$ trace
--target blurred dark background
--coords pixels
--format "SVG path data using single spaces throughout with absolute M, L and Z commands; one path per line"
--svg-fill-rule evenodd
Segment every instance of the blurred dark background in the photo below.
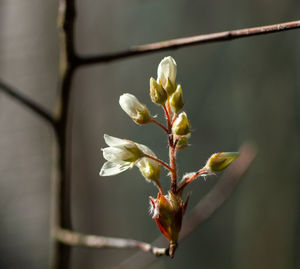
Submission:
M 148 196 L 156 193 L 154 186 L 146 183 L 136 168 L 126 173 L 110 178 L 99 178 L 98 173 L 104 161 L 100 149 L 105 146 L 103 139 L 104 133 L 146 144 L 161 158 L 167 160 L 167 143 L 162 131 L 155 126 L 136 126 L 118 106 L 118 97 L 125 92 L 130 92 L 146 104 L 153 114 L 158 114 L 158 120 L 163 120 L 160 109 L 150 102 L 148 92 L 149 78 L 156 75 L 157 65 L 164 56 L 171 55 L 178 62 L 178 80 L 183 86 L 186 111 L 191 121 L 193 130 L 190 147 L 180 153 L 178 159 L 180 174 L 199 169 L 211 153 L 219 151 L 236 151 L 244 141 L 251 141 L 259 149 L 256 161 L 232 196 L 218 212 L 181 243 L 174 260 L 164 257 L 157 260 L 150 268 L 254 268 L 291 269 L 300 268 L 300 201 L 299 197 L 300 135 L 300 30 L 292 31 L 153 54 L 80 69 L 75 75 L 72 99 L 72 210 L 75 229 L 80 232 L 130 238 L 150 242 L 160 234 L 148 211 Z M 51 177 L 54 167 L 54 136 L 50 126 L 0 91 L 0 268 L 47 268 L 49 264 L 50 193 Z M 271 0 L 187 1 L 174 0 L 160 1 L 156 0 L 101 1 L 77 1 L 78 17 L 76 24 L 76 46 L 81 54 L 91 54 L 118 50 L 134 45 L 199 34 L 271 24 L 299 19 L 300 2 L 296 0 L 276 1 Z M 56 22 L 58 1 L 25 0 L 0 0 L 0 77 L 53 112 L 56 104 L 58 79 L 58 40 Z M 131 250 L 74 249 L 71 268 L 111 268 L 135 252 Z M 189 210 L 217 183 L 219 176 L 196 182 L 189 187 L 192 192 Z M 163 172 L 164 187 L 168 185 L 168 179 Z

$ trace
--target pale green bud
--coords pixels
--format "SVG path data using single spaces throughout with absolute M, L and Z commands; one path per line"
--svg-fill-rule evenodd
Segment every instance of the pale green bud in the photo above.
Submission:
M 157 185 L 160 185 L 159 181 L 161 169 L 160 165 L 156 162 L 152 160 L 145 157 L 136 163 L 141 173 L 144 177 L 147 180 L 156 182 Z
M 171 108 L 174 113 L 178 113 L 183 107 L 184 106 L 182 90 L 181 85 L 178 85 L 175 92 L 171 95 L 170 100 L 169 100 Z
M 176 81 L 174 85 L 170 80 L 169 78 L 167 81 L 167 83 L 164 88 L 166 91 L 169 97 L 170 95 L 171 97 L 172 93 L 174 93 L 176 89 Z
M 239 157 L 240 153 L 238 152 L 219 152 L 221 153 L 216 153 L 211 156 L 208 160 L 205 166 L 205 167 L 208 171 L 209 172 L 218 172 L 223 170 L 226 168 L 234 161 Z
M 161 169 L 161 164 L 158 162 L 149 158 L 145 157 L 144 157 L 137 161 L 136 165 L 140 170 L 140 171 L 145 178 L 145 179 L 149 181 L 153 181 L 157 183 L 157 185 L 160 185 L 159 180 Z M 137 144 L 137 145 L 141 151 L 142 149 L 143 154 L 152 156 L 153 157 L 157 158 L 155 154 L 151 149 L 146 146 L 141 144 Z
M 182 149 L 183 149 L 188 146 L 188 137 L 186 136 L 181 136 L 178 140 L 177 145 L 176 143 L 176 148 L 181 150 Z
M 150 80 L 150 95 L 152 102 L 156 103 L 157 104 L 163 104 L 166 102 L 167 98 L 167 94 L 166 92 L 161 85 L 157 83 L 155 79 L 151 77 Z
M 190 125 L 189 121 L 185 112 L 181 112 L 183 113 L 180 113 L 174 122 L 172 128 L 172 133 L 178 136 L 185 136 L 190 134 Z
M 121 107 L 132 119 L 134 121 L 138 124 L 145 124 L 151 122 L 152 117 L 151 116 L 146 106 L 139 102 L 139 101 L 135 96 L 131 94 L 126 93 L 122 95 L 121 94 L 119 101 L 119 103 Z

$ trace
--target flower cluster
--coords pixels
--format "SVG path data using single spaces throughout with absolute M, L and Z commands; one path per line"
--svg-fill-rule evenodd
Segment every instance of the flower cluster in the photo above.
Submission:
M 104 139 L 108 147 L 102 149 L 103 153 L 103 157 L 107 160 L 102 167 L 100 171 L 100 176 L 112 176 L 118 174 L 136 166 L 146 180 L 154 183 L 158 189 L 158 193 L 156 198 L 150 197 L 150 203 L 152 216 L 161 232 L 168 240 L 170 244 L 169 255 L 173 257 L 177 244 L 183 217 L 187 207 L 189 196 L 183 201 L 183 193 L 188 184 L 200 176 L 207 176 L 223 170 L 227 167 L 239 156 L 239 152 L 221 152 L 213 154 L 208 160 L 204 167 L 195 172 L 189 173 L 183 176 L 182 180 L 178 183 L 178 177 L 176 161 L 176 157 L 177 151 L 185 148 L 191 135 L 191 126 L 186 113 L 182 110 L 184 106 L 183 97 L 183 93 L 181 85 L 176 83 L 177 67 L 175 60 L 171 57 L 167 56 L 159 63 L 157 71 L 157 79 L 150 77 L 150 95 L 152 102 L 162 107 L 165 115 L 166 126 L 155 120 L 151 115 L 147 107 L 138 100 L 134 95 L 127 93 L 120 96 L 119 104 L 132 120 L 139 125 L 151 123 L 155 124 L 164 130 L 168 137 L 169 149 L 169 164 L 161 160 L 147 146 L 125 139 L 116 138 L 105 134 Z M 170 190 L 165 195 L 160 183 L 161 165 L 168 169 L 171 180 Z

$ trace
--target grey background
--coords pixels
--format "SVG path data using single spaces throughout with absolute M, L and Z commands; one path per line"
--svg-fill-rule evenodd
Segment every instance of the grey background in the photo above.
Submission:
M 167 160 L 166 140 L 161 130 L 151 125 L 141 127 L 134 124 L 118 105 L 118 97 L 125 92 L 132 93 L 148 106 L 152 114 L 158 114 L 158 120 L 163 120 L 160 109 L 151 103 L 148 94 L 149 76 L 156 76 L 157 65 L 164 56 L 171 55 L 176 59 L 178 66 L 178 80 L 183 86 L 185 106 L 193 128 L 190 147 L 178 154 L 179 174 L 199 169 L 211 153 L 218 151 L 235 151 L 245 141 L 250 141 L 257 146 L 259 152 L 255 163 L 229 201 L 208 221 L 202 225 L 180 245 L 174 260 L 161 258 L 149 268 L 273 268 L 300 268 L 300 209 L 299 191 L 300 131 L 299 87 L 300 31 L 295 31 L 182 49 L 92 66 L 78 70 L 75 77 L 72 98 L 72 209 L 74 225 L 79 232 L 131 238 L 150 242 L 160 234 L 148 213 L 148 196 L 157 194 L 154 186 L 145 182 L 136 168 L 113 178 L 103 179 L 97 175 L 104 161 L 99 150 L 104 146 L 103 133 L 146 144 L 162 159 Z M 31 112 L 0 91 L 0 268 L 47 268 L 49 261 L 50 186 L 51 176 L 55 163 L 53 151 L 54 136 L 51 129 Z M 78 10 L 76 47 L 81 54 L 90 54 L 112 51 L 139 44 L 205 33 L 263 25 L 299 19 L 300 2 L 295 0 L 277 1 L 268 0 L 192 1 L 169 0 L 165 1 L 136 0 L 120 1 L 87 1 L 77 1 Z M 0 78 L 54 112 L 57 95 L 58 36 L 56 27 L 57 1 L 35 0 L 0 0 Z M 105 250 L 75 249 L 71 268 L 111 268 L 132 254 L 133 250 Z M 219 176 L 193 183 L 190 187 L 192 194 L 189 209 L 217 183 Z M 164 187 L 168 187 L 168 179 L 164 173 L 161 179 Z

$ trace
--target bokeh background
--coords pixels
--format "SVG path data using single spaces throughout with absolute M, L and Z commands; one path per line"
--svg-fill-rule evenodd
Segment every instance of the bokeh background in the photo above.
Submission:
M 155 126 L 136 126 L 118 106 L 118 97 L 125 92 L 130 92 L 146 104 L 153 114 L 158 114 L 158 120 L 163 120 L 160 109 L 150 102 L 148 92 L 150 75 L 156 77 L 157 65 L 164 56 L 171 55 L 176 59 L 178 66 L 178 80 L 183 86 L 186 111 L 193 127 L 190 147 L 180 153 L 178 158 L 180 175 L 200 168 L 211 153 L 218 151 L 235 151 L 245 141 L 251 141 L 259 149 L 256 161 L 232 196 L 218 212 L 181 243 L 174 260 L 164 257 L 159 259 L 148 268 L 220 268 L 225 269 L 256 268 L 291 269 L 300 268 L 300 182 L 299 178 L 300 156 L 300 30 L 286 32 L 232 41 L 186 48 L 82 68 L 75 75 L 72 99 L 72 211 L 75 229 L 80 232 L 137 239 L 150 242 L 160 234 L 148 213 L 148 195 L 155 195 L 156 190 L 152 184 L 147 184 L 136 169 L 108 179 L 99 177 L 98 172 L 104 161 L 99 148 L 104 147 L 103 133 L 147 144 L 162 159 L 167 159 L 167 143 L 162 131 Z M 51 177 L 55 164 L 53 151 L 54 135 L 48 125 L 28 110 L 0 91 L 0 268 L 47 268 L 49 264 L 50 241 L 49 236 L 50 221 Z M 186 36 L 277 23 L 299 19 L 300 2 L 296 0 L 277 1 L 269 0 L 188 1 L 178 0 L 112 0 L 87 0 L 77 1 L 78 17 L 76 24 L 76 47 L 81 54 L 93 54 L 117 50 L 140 44 Z M 0 77 L 53 112 L 56 104 L 58 79 L 58 38 L 56 24 L 58 1 L 34 0 L 0 0 Z M 111 268 L 136 252 L 131 250 L 74 249 L 71 268 Z M 194 183 L 190 187 L 192 194 L 189 208 L 196 204 L 217 182 L 219 176 Z M 163 172 L 162 181 L 166 188 L 169 180 Z

